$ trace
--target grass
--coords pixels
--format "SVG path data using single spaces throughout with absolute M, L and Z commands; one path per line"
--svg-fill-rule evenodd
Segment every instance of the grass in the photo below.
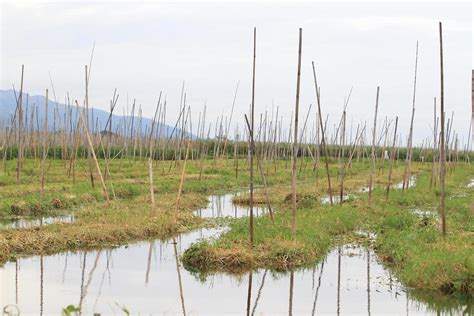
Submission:
M 369 168 L 368 161 L 355 162 L 346 174 L 345 191 L 358 196 L 339 205 L 323 205 L 320 200 L 328 194 L 324 169 L 320 168 L 317 174 L 313 170 L 313 162 L 307 160 L 299 164 L 298 183 L 298 228 L 295 238 L 291 235 L 290 168 L 290 164 L 284 161 L 266 162 L 264 169 L 268 181 L 272 207 L 276 210 L 275 223 L 267 216 L 255 218 L 255 247 L 251 247 L 248 241 L 248 219 L 231 220 L 228 231 L 215 240 L 205 240 L 192 245 L 183 255 L 182 260 L 189 270 L 204 272 L 239 272 L 257 267 L 285 270 L 311 265 L 321 259 L 332 247 L 354 240 L 354 230 L 370 231 L 378 234 L 374 246 L 379 256 L 406 286 L 420 289 L 440 291 L 449 295 L 472 297 L 474 282 L 474 215 L 470 207 L 474 191 L 465 187 L 474 174 L 474 166 L 461 163 L 449 170 L 447 180 L 447 196 L 448 232 L 446 237 L 441 236 L 436 219 L 423 219 L 409 210 L 415 208 L 437 212 L 439 201 L 439 189 L 429 189 L 431 165 L 414 163 L 411 170 L 417 175 L 417 186 L 404 191 L 392 189 L 388 200 L 384 197 L 388 171 L 387 164 L 379 166 L 374 178 L 376 186 L 371 206 L 367 202 L 367 195 L 359 192 L 360 188 L 367 185 Z M 189 161 L 179 215 L 173 216 L 181 168 L 172 161 L 156 162 L 154 168 L 156 210 L 150 211 L 150 202 L 147 165 L 141 161 L 112 161 L 110 168 L 112 177 L 107 180 L 110 197 L 114 186 L 115 198 L 107 208 L 99 184 L 92 188 L 89 180 L 87 160 L 78 161 L 75 184 L 65 172 L 66 161 L 56 160 L 49 161 L 45 192 L 42 197 L 39 187 L 39 161 L 25 160 L 20 184 L 16 184 L 15 173 L 16 161 L 7 161 L 6 172 L 0 170 L 0 219 L 14 218 L 20 215 L 45 215 L 56 209 L 75 214 L 75 222 L 71 224 L 56 223 L 42 227 L 0 231 L 0 263 L 22 256 L 48 254 L 68 250 L 112 247 L 124 243 L 153 238 L 168 238 L 178 233 L 207 225 L 215 225 L 216 221 L 205 221 L 192 215 L 192 210 L 205 204 L 209 194 L 243 191 L 248 185 L 248 166 L 244 160 L 239 162 L 240 170 L 236 177 L 232 159 L 204 162 L 200 179 L 200 161 Z M 334 160 L 331 164 L 331 174 L 334 194 L 338 195 L 337 165 Z M 404 165 L 400 162 L 393 171 L 393 184 L 401 181 Z M 257 190 L 256 202 L 265 203 L 263 190 Z M 242 204 L 248 203 L 248 195 L 243 194 L 235 201 Z M 258 176 L 256 186 L 261 188 L 262 182 Z
M 377 187 L 374 192 L 372 205 L 368 205 L 366 195 L 359 194 L 359 198 L 339 205 L 321 205 L 319 199 L 328 189 L 320 181 L 320 188 L 300 181 L 298 192 L 298 229 L 295 238 L 291 234 L 291 207 L 288 197 L 291 191 L 288 186 L 275 186 L 270 189 L 273 207 L 279 211 L 273 224 L 268 217 L 255 218 L 255 244 L 253 249 L 248 241 L 249 231 L 248 219 L 241 219 L 231 224 L 229 231 L 216 240 L 202 241 L 191 246 L 182 256 L 187 269 L 208 273 L 217 271 L 236 272 L 253 268 L 288 269 L 306 266 L 319 260 L 336 245 L 348 242 L 353 231 L 359 229 L 376 233 L 375 250 L 383 261 L 406 286 L 419 289 L 432 290 L 459 297 L 472 297 L 474 289 L 474 214 L 470 207 L 473 198 L 472 190 L 465 187 L 474 174 L 474 166 L 461 164 L 451 170 L 447 179 L 447 199 L 448 233 L 445 238 L 440 233 L 438 221 L 432 218 L 421 218 L 409 210 L 413 209 L 432 210 L 436 215 L 439 203 L 439 189 L 429 189 L 431 170 L 429 165 L 415 164 L 412 169 L 417 176 L 416 186 L 405 191 L 392 189 L 388 200 L 384 197 L 387 172 L 380 171 L 376 177 Z M 354 192 L 366 183 L 366 169 L 359 166 L 347 180 L 347 192 Z M 401 165 L 393 172 L 394 184 L 400 180 L 403 169 Z M 239 203 L 248 202 L 248 196 L 238 198 Z M 257 201 L 264 201 L 260 191 L 256 197 Z

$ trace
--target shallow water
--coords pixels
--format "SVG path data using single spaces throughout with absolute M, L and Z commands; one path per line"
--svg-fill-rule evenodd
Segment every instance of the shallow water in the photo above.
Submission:
M 73 214 L 69 214 L 67 215 L 53 216 L 49 216 L 29 218 L 29 217 L 10 220 L 0 222 L 0 229 L 8 229 L 29 228 L 43 226 L 55 223 L 72 223 L 76 220 Z
M 330 196 L 328 195 L 320 198 L 320 203 L 323 204 L 330 204 Z M 347 195 L 343 195 L 343 201 L 351 200 L 356 198 L 358 196 L 351 194 L 345 194 Z M 340 195 L 338 194 L 332 196 L 333 204 L 337 204 L 340 203 Z
M 469 184 L 468 183 L 466 187 L 469 188 L 474 188 L 474 179 L 471 179 L 471 182 Z
M 411 175 L 409 179 L 407 184 L 407 188 L 410 188 L 415 186 L 416 184 L 416 177 L 415 175 Z M 393 185 L 393 188 L 398 189 L 402 189 L 403 187 L 403 181 L 402 181 L 398 183 Z
M 201 238 L 218 236 L 225 229 L 201 229 L 164 241 L 148 241 L 108 250 L 59 254 L 50 256 L 25 258 L 15 263 L 7 263 L 0 271 L 0 307 L 16 303 L 23 315 L 57 315 L 67 305 L 81 306 L 84 315 L 90 315 L 95 312 L 105 315 L 116 313 L 121 314 L 119 306 L 124 306 L 133 314 L 144 314 L 173 315 L 178 314 L 205 315 L 246 314 L 248 309 L 251 315 L 288 314 L 300 315 L 349 313 L 372 314 L 435 314 L 428 306 L 413 299 L 404 290 L 400 283 L 378 263 L 372 251 L 351 245 L 340 247 L 330 252 L 324 261 L 309 269 L 281 274 L 260 270 L 238 276 L 219 274 L 206 277 L 193 274 L 182 267 L 175 259 L 192 243 Z M 221 201 L 222 210 L 214 214 L 236 214 L 230 200 L 222 197 L 210 197 L 210 203 Z M 237 214 L 246 214 L 244 210 L 238 209 Z M 452 310 L 455 315 L 460 310 Z
M 436 212 L 429 210 L 414 209 L 410 209 L 410 210 L 412 213 L 421 217 L 434 217 L 432 218 L 438 217 L 438 214 Z
M 245 217 L 249 216 L 250 212 L 250 208 L 248 206 L 236 205 L 233 204 L 232 200 L 233 196 L 238 197 L 239 193 L 236 194 L 212 195 L 208 198 L 209 203 L 205 208 L 197 209 L 194 213 L 202 217 L 208 218 L 231 217 L 236 218 Z M 267 213 L 266 208 L 258 205 L 256 206 L 254 205 L 253 211 L 255 216 L 259 216 L 263 215 Z

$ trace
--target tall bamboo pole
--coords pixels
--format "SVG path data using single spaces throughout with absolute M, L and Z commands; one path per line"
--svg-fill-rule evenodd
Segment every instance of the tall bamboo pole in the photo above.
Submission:
M 188 140 L 187 145 L 185 159 L 183 166 L 180 183 L 178 193 L 176 204 L 175 215 L 177 214 L 179 210 L 179 206 L 182 190 L 184 182 L 185 175 L 186 169 L 186 165 L 188 160 L 189 154 L 190 144 L 190 140 Z
M 415 71 L 414 78 L 413 95 L 412 110 L 412 114 L 411 118 L 409 138 L 407 152 L 406 162 L 403 181 L 402 189 L 403 191 L 409 187 L 410 169 L 412 157 L 413 150 L 412 146 L 413 140 L 413 129 L 415 109 L 416 88 L 417 76 L 418 53 L 418 43 L 417 41 L 416 50 Z
M 437 139 L 437 123 L 436 102 L 436 96 L 434 99 L 434 108 L 433 129 L 433 144 L 432 165 L 432 171 L 430 183 L 430 188 L 434 187 L 436 184 L 436 159 Z
M 45 166 L 47 155 L 47 141 L 48 121 L 48 114 L 47 116 L 48 110 L 48 89 L 46 89 L 45 108 L 45 116 L 44 123 L 43 138 L 42 142 L 43 144 L 42 153 L 43 153 L 42 157 L 41 168 L 41 195 L 43 196 L 44 192 L 45 176 Z
M 250 165 L 250 201 L 249 205 L 250 209 L 250 216 L 249 220 L 250 224 L 250 242 L 253 248 L 254 240 L 254 218 L 253 209 L 254 185 L 254 164 L 253 162 L 254 158 L 254 154 L 252 146 L 249 147 Z M 254 27 L 253 56 L 252 84 L 251 110 L 251 118 L 250 122 L 252 133 L 254 130 L 254 112 L 255 90 L 255 74 L 256 52 L 256 27 Z
M 110 205 L 110 201 L 105 182 L 97 159 L 91 138 L 89 133 L 88 128 L 86 125 L 86 122 L 83 116 L 82 111 L 81 109 L 79 112 L 81 121 L 86 134 L 86 138 L 92 155 L 92 158 L 94 162 L 101 181 L 101 183 L 104 195 L 106 197 L 107 205 Z M 79 108 L 77 100 L 76 101 L 76 106 Z
M 380 88 L 378 85 L 377 89 L 376 98 L 376 102 L 374 120 L 373 133 L 373 137 L 371 155 L 372 164 L 371 169 L 369 180 L 368 202 L 370 206 L 372 195 L 373 174 L 374 173 L 375 167 L 375 151 L 376 135 L 376 131 L 377 115 L 378 111 L 379 93 Z
M 333 205 L 333 198 L 332 193 L 330 173 L 328 159 L 328 153 L 325 135 L 325 128 L 322 119 L 320 100 L 320 93 L 319 88 L 317 82 L 315 69 L 314 60 L 312 63 L 313 73 L 316 95 L 318 107 L 318 114 L 321 131 L 321 144 L 323 148 L 325 159 L 325 167 L 327 176 L 329 196 L 331 205 Z
M 394 134 L 391 152 L 391 156 L 390 167 L 389 171 L 387 187 L 386 192 L 386 197 L 388 198 L 391 182 L 392 173 L 393 169 L 393 166 L 395 158 L 395 148 L 397 136 L 398 118 L 398 116 L 397 115 L 395 122 Z
M 21 143 L 22 135 L 22 123 L 23 119 L 22 114 L 22 103 L 23 85 L 24 69 L 24 65 L 22 65 L 21 75 L 21 79 L 20 92 L 18 100 L 18 137 L 17 151 L 18 158 L 17 162 L 16 175 L 17 184 L 21 183 L 20 182 L 21 163 L 22 157 L 22 141 Z
M 298 57 L 297 80 L 296 93 L 295 114 L 294 139 L 292 149 L 292 176 L 291 180 L 292 194 L 292 228 L 293 238 L 296 234 L 296 220 L 297 198 L 297 175 L 298 135 L 298 120 L 299 108 L 300 86 L 301 65 L 302 43 L 302 28 L 299 28 L 299 34 Z
M 345 161 L 344 152 L 345 145 L 346 123 L 346 112 L 344 109 L 343 113 L 342 132 L 341 157 L 341 171 L 340 192 L 340 204 L 342 204 L 344 199 L 344 182 L 345 164 L 344 159 Z
M 442 22 L 439 22 L 439 31 L 440 53 L 440 93 L 441 91 L 440 100 L 440 139 L 440 179 L 441 199 L 441 203 L 440 207 L 442 224 L 442 231 L 443 235 L 446 235 L 446 219 L 445 200 L 446 196 L 445 187 L 446 157 L 445 148 L 445 120 L 444 97 L 444 80 L 443 57 L 442 27 Z

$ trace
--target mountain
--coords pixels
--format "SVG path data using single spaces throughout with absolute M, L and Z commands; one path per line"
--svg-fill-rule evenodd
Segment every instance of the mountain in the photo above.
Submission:
M 12 117 L 14 115 L 17 103 L 16 99 L 20 92 L 11 90 L 0 90 L 0 126 L 4 124 L 9 125 Z M 45 105 L 46 97 L 37 95 L 31 96 L 24 93 L 22 102 L 24 116 L 28 115 L 28 120 L 30 120 L 31 110 L 34 103 L 38 107 L 38 116 L 39 122 L 43 121 L 45 116 Z M 89 107 L 90 130 L 95 129 L 96 122 L 101 130 L 105 128 L 110 113 L 93 107 Z M 55 101 L 48 99 L 48 126 L 51 131 L 54 127 L 54 110 L 58 109 L 57 113 L 63 122 L 67 106 L 61 102 L 56 106 Z M 113 114 L 112 117 L 112 132 L 116 132 L 118 128 L 122 128 L 125 119 L 129 125 L 131 121 L 131 116 L 122 116 Z M 152 124 L 152 119 L 143 117 L 141 132 L 150 131 Z M 164 124 L 161 130 L 163 135 L 170 136 L 173 132 L 173 127 L 168 125 Z M 72 109 L 73 122 L 77 120 L 78 115 L 75 105 Z M 134 130 L 138 129 L 139 121 L 137 117 L 137 108 L 135 111 Z M 173 135 L 181 135 L 181 129 L 176 129 Z M 155 130 L 159 130 L 161 124 L 155 124 Z M 120 111 L 121 109 L 116 108 L 115 111 Z M 130 126 L 127 131 L 130 133 Z M 197 136 L 191 135 L 194 139 Z M 26 113 L 27 108 L 28 103 L 28 113 Z M 35 116 L 35 126 L 37 120 Z

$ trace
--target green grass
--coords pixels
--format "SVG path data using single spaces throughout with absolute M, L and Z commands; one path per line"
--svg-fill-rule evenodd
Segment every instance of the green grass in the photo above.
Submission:
M 440 291 L 450 295 L 472 297 L 474 273 L 474 216 L 472 208 L 473 190 L 464 187 L 474 176 L 474 166 L 462 163 L 450 168 L 447 177 L 447 204 L 448 234 L 444 238 L 440 233 L 437 221 L 432 219 L 423 220 L 409 210 L 415 208 L 437 212 L 440 199 L 439 188 L 429 189 L 431 165 L 414 163 L 411 170 L 418 176 L 416 186 L 405 191 L 391 189 L 389 199 L 384 198 L 389 165 L 385 163 L 378 166 L 374 179 L 376 185 L 371 206 L 367 201 L 367 195 L 357 191 L 368 183 L 369 165 L 367 161 L 355 162 L 346 173 L 345 192 L 357 194 L 358 198 L 339 205 L 322 205 L 319 199 L 328 194 L 325 171 L 322 164 L 317 174 L 313 170 L 313 161 L 299 161 L 297 228 L 296 237 L 291 236 L 291 205 L 289 201 L 290 163 L 284 161 L 266 162 L 264 169 L 268 181 L 272 206 L 276 212 L 274 224 L 267 216 L 255 219 L 255 247 L 249 245 L 249 219 L 245 218 L 230 221 L 228 231 L 215 240 L 201 241 L 187 250 L 182 258 L 188 269 L 207 273 L 215 271 L 237 272 L 257 267 L 285 270 L 311 265 L 320 260 L 332 247 L 354 240 L 354 230 L 374 231 L 377 235 L 374 247 L 380 258 L 407 287 Z M 98 176 L 95 172 L 95 188 L 91 187 L 86 159 L 77 161 L 75 184 L 67 174 L 67 161 L 49 160 L 44 196 L 40 193 L 39 162 L 27 158 L 24 162 L 20 183 L 16 183 L 15 173 L 16 161 L 7 161 L 6 171 L 0 169 L 0 220 L 22 215 L 43 215 L 55 210 L 64 210 L 75 214 L 76 221 L 72 224 L 54 224 L 39 228 L 0 232 L 0 262 L 20 256 L 46 254 L 67 250 L 117 246 L 117 244 L 152 238 L 167 238 L 177 233 L 205 225 L 215 225 L 216 221 L 205 222 L 191 214 L 192 209 L 205 205 L 209 194 L 245 191 L 248 186 L 248 166 L 244 159 L 239 161 L 239 172 L 236 177 L 233 159 L 203 162 L 201 178 L 201 161 L 189 161 L 180 209 L 176 222 L 173 217 L 182 164 L 176 165 L 174 161 L 154 162 L 154 182 L 156 209 L 151 212 L 147 165 L 144 161 L 114 160 L 110 166 L 111 176 L 107 180 L 108 193 L 113 199 L 110 206 L 106 206 Z M 330 166 L 334 195 L 338 189 L 337 162 L 333 161 Z M 393 183 L 401 181 L 404 165 L 400 161 L 394 168 Z M 255 202 L 264 203 L 263 189 L 256 192 Z M 238 203 L 248 203 L 248 198 L 244 193 Z M 256 186 L 261 188 L 262 182 L 257 173 Z
M 327 188 L 319 189 L 305 183 L 299 185 L 299 197 L 297 217 L 298 229 L 294 239 L 291 233 L 291 208 L 286 199 L 291 190 L 287 187 L 271 188 L 272 205 L 279 210 L 273 224 L 268 217 L 255 219 L 255 246 L 251 247 L 249 241 L 249 226 L 248 219 L 241 219 L 231 224 L 229 231 L 216 240 L 204 241 L 195 244 L 183 254 L 183 260 L 188 269 L 207 273 L 215 271 L 235 272 L 247 269 L 259 267 L 275 269 L 290 269 L 310 264 L 318 260 L 333 247 L 350 239 L 352 231 L 360 229 L 377 233 L 375 250 L 386 265 L 393 270 L 405 285 L 414 288 L 439 291 L 443 293 L 460 297 L 472 297 L 474 290 L 474 216 L 471 206 L 473 199 L 472 189 L 464 187 L 474 175 L 474 166 L 461 164 L 447 174 L 447 208 L 448 234 L 444 238 L 440 232 L 439 223 L 436 219 L 423 219 L 409 210 L 414 209 L 430 210 L 437 214 L 440 198 L 439 188 L 429 189 L 431 167 L 427 164 L 412 167 L 417 176 L 417 186 L 404 191 L 392 189 L 389 198 L 385 199 L 385 185 L 387 172 L 376 175 L 376 182 L 380 185 L 375 189 L 372 204 L 368 205 L 366 195 L 360 195 L 358 199 L 346 202 L 341 206 L 321 206 L 317 199 Z M 353 175 L 348 177 L 347 188 L 354 191 L 357 185 L 362 185 L 361 177 L 367 178 L 366 169 L 358 167 Z M 394 174 L 394 184 L 400 179 L 403 166 L 399 166 Z M 257 200 L 262 197 L 257 194 Z

